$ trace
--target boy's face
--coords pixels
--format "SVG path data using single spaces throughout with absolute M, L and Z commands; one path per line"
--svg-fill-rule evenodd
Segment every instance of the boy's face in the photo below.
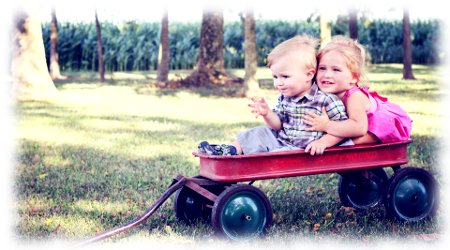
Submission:
M 305 64 L 297 55 L 288 54 L 279 58 L 272 64 L 270 68 L 272 72 L 274 82 L 274 86 L 278 89 L 283 96 L 288 97 L 300 97 L 304 95 L 308 92 L 311 87 L 315 71 L 314 69 L 306 69 Z

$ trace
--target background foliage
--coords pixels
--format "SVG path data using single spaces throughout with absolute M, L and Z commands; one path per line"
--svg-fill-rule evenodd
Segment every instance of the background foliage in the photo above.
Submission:
M 102 35 L 105 66 L 107 71 L 123 71 L 152 70 L 156 69 L 159 41 L 160 24 L 156 22 L 152 23 L 131 21 L 126 23 L 118 24 L 107 22 L 102 22 Z M 81 70 L 96 71 L 98 66 L 97 57 L 96 32 L 94 23 L 59 23 L 58 43 L 59 61 L 61 69 L 75 71 Z M 370 55 L 371 63 L 402 63 L 403 54 L 402 45 L 402 21 L 368 20 L 359 22 L 359 38 L 361 43 L 365 45 Z M 265 59 L 269 51 L 280 42 L 298 34 L 306 33 L 318 37 L 320 33 L 319 23 L 315 21 L 266 21 L 262 20 L 256 22 L 256 34 L 258 54 L 258 66 L 266 65 Z M 171 69 L 192 69 L 195 65 L 199 45 L 200 29 L 200 23 L 169 23 L 171 63 Z M 413 53 L 413 64 L 439 64 L 439 50 L 437 46 L 441 24 L 436 20 L 411 22 Z M 243 26 L 240 21 L 224 23 L 224 47 L 225 67 L 230 68 L 244 68 Z M 344 19 L 338 19 L 332 25 L 332 34 L 346 34 L 348 30 L 348 22 Z M 50 44 L 50 26 L 48 22 L 42 26 L 47 57 L 48 61 Z

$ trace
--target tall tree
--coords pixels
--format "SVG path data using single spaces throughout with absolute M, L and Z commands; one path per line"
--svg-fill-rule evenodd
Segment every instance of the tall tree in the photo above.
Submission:
M 257 60 L 256 37 L 256 28 L 255 23 L 254 12 L 252 8 L 247 8 L 245 12 L 244 29 L 244 53 L 245 65 L 244 88 L 244 94 L 248 97 L 256 94 L 259 90 L 259 84 L 256 78 L 257 66 Z
M 98 19 L 97 10 L 95 10 L 95 18 L 96 30 L 97 38 L 98 58 L 98 66 L 100 81 L 102 84 L 105 80 L 105 68 L 103 58 L 103 46 L 101 32 L 101 27 L 100 23 Z
M 357 15 L 358 13 L 356 8 L 354 7 L 350 7 L 349 10 L 349 24 L 348 22 L 349 28 L 349 35 L 351 39 L 357 40 L 358 38 L 358 26 Z
M 54 8 L 52 8 L 51 16 L 50 31 L 50 68 L 50 75 L 53 80 L 65 78 L 61 76 L 59 62 L 59 57 L 57 43 L 58 45 L 58 24 L 56 16 L 56 13 Z
M 13 30 L 12 59 L 11 64 L 12 86 L 13 96 L 18 100 L 43 100 L 55 97 L 58 92 L 49 73 L 46 61 L 44 44 L 43 40 L 41 23 L 35 15 L 23 11 L 19 11 L 14 14 L 14 21 L 15 29 Z
M 222 10 L 216 9 L 212 9 L 208 10 L 204 10 L 203 13 L 200 35 L 200 44 L 196 67 L 193 73 L 186 78 L 181 80 L 179 84 L 186 86 L 224 85 L 237 84 L 242 84 L 243 79 L 232 76 L 225 71 L 224 64 L 224 57 L 223 46 L 224 42 L 223 31 L 223 25 L 224 23 Z
M 415 78 L 413 74 L 412 65 L 412 55 L 411 32 L 410 25 L 409 12 L 406 6 L 403 10 L 403 53 L 404 51 L 403 60 L 403 79 L 407 79 L 414 80 Z
M 163 14 L 161 24 L 160 41 L 158 57 L 158 62 L 157 81 L 160 82 L 164 82 L 168 81 L 169 68 L 170 64 L 170 58 L 169 35 L 169 29 L 168 14 L 167 9 L 166 9 Z
M 329 41 L 331 40 L 331 24 L 327 11 L 324 9 L 323 8 L 320 12 L 320 41 L 321 47 Z

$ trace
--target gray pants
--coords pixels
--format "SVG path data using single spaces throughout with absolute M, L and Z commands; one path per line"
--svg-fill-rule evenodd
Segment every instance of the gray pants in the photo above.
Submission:
M 293 145 L 282 143 L 277 139 L 277 135 L 275 131 L 266 126 L 259 126 L 239 133 L 237 136 L 237 140 L 243 151 L 243 154 L 250 154 L 264 152 L 273 152 L 291 150 L 302 149 Z
M 265 152 L 277 152 L 282 151 L 303 149 L 290 144 L 284 143 L 278 140 L 276 131 L 273 130 L 266 126 L 260 126 L 239 133 L 237 136 L 237 140 L 242 149 L 243 154 L 249 154 Z M 335 146 L 345 146 L 354 145 L 353 141 L 350 139 L 345 139 L 340 143 Z

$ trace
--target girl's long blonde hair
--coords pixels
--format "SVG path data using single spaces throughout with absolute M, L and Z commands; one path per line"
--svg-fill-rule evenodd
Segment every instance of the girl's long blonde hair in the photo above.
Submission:
M 355 78 L 358 79 L 358 82 L 367 82 L 367 76 L 365 72 L 365 61 L 366 53 L 364 48 L 358 41 L 342 36 L 338 35 L 333 37 L 325 46 L 320 49 L 318 53 L 317 58 L 320 64 L 321 57 L 327 53 L 331 51 L 336 51 L 341 54 L 344 58 L 347 64 L 347 66 L 352 73 Z

